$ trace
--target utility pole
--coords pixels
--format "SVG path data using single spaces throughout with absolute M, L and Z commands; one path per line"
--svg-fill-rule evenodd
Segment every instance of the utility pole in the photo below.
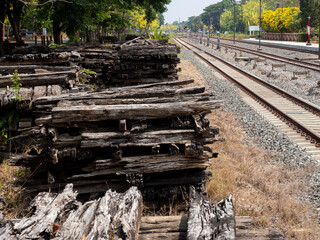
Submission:
M 207 45 L 208 47 L 210 44 L 210 32 L 214 31 L 213 30 L 212 23 L 213 25 L 213 19 L 211 16 L 210 21 L 208 32 Z
M 319 10 L 319 26 L 318 39 L 319 43 L 318 48 L 318 59 L 320 59 L 320 9 Z M 320 5 L 320 3 L 318 4 Z M 320 6 L 317 7 L 319 7 L 320 8 Z
M 235 36 L 236 28 L 235 23 L 236 19 L 235 14 L 235 10 L 236 0 L 234 0 L 234 36 L 233 43 L 235 46 Z
M 261 14 L 262 6 L 261 1 L 263 0 L 260 0 L 260 12 L 259 27 L 259 45 L 258 50 L 262 50 L 261 47 L 261 29 L 262 31 L 261 26 Z

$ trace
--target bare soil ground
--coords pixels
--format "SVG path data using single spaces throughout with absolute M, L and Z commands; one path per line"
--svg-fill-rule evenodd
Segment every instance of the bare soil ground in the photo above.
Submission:
M 214 152 L 219 152 L 219 157 L 212 160 L 212 168 L 213 175 L 207 184 L 207 192 L 212 201 L 216 202 L 226 197 L 233 192 L 233 198 L 236 214 L 240 216 L 247 215 L 252 217 L 257 227 L 268 227 L 279 228 L 283 230 L 287 239 L 320 239 L 320 229 L 316 217 L 315 211 L 310 203 L 311 202 L 299 200 L 301 196 L 305 196 L 308 184 L 305 178 L 312 170 L 312 166 L 304 168 L 279 164 L 274 164 L 274 156 L 268 152 L 257 147 L 249 146 L 243 140 L 243 131 L 235 116 L 231 113 L 220 110 L 215 110 L 209 116 L 211 124 L 220 128 L 220 136 L 228 139 L 224 142 L 218 142 L 212 145 Z M 207 85 L 204 79 L 194 66 L 186 60 L 182 60 L 180 66 L 182 71 L 179 76 L 181 80 L 186 79 L 195 79 L 195 85 Z
M 8 160 L 4 160 L 0 165 L 0 195 L 5 201 L 5 205 L 3 210 L 6 215 L 6 218 L 18 218 L 26 214 L 26 208 L 28 204 L 31 199 L 22 193 L 22 187 L 14 184 L 18 179 L 25 179 L 26 173 L 24 168 L 16 167 L 9 166 Z

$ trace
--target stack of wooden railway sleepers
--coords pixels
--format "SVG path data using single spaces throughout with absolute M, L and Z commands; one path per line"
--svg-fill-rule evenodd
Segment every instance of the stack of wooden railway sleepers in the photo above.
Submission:
M 100 47 L 102 46 L 96 47 L 91 46 L 89 47 L 83 47 L 76 50 L 80 54 L 81 58 L 77 59 L 76 59 L 72 62 L 82 68 L 88 69 L 97 73 L 97 77 L 101 79 L 105 84 L 110 78 L 110 70 L 112 67 L 114 63 L 114 55 L 116 54 L 114 50 L 110 47 Z
M 0 59 L 0 66 L 6 66 L 29 65 L 39 65 L 62 66 L 70 66 L 70 62 L 75 61 L 79 61 L 80 55 L 75 51 L 73 51 L 74 47 L 68 51 L 59 52 L 55 52 L 51 50 L 47 50 L 52 52 L 44 53 L 40 53 L 34 52 L 30 49 L 31 52 L 27 54 L 18 54 L 18 53 L 10 55 L 7 55 L 1 58 Z
M 0 115 L 1 129 L 5 128 L 10 128 L 10 133 L 16 134 L 16 132 L 22 135 L 29 131 L 33 123 L 33 114 L 30 108 L 31 102 L 40 97 L 49 96 L 58 96 L 66 93 L 72 89 L 73 84 L 77 82 L 77 75 L 78 67 L 74 66 L 70 66 L 70 58 L 75 54 L 67 53 L 43 53 L 39 54 L 26 54 L 28 55 L 18 54 L 10 55 L 3 57 L 0 61 Z M 0 162 L 7 156 L 9 151 L 15 152 L 15 149 L 10 149 L 10 142 L 0 142 Z M 13 83 L 13 73 L 18 72 L 17 83 Z
M 202 188 L 208 173 L 204 170 L 210 165 L 209 158 L 215 155 L 207 145 L 216 141 L 217 128 L 210 127 L 206 114 L 221 104 L 210 94 L 205 91 L 205 87 L 180 87 L 193 81 L 186 80 L 117 88 L 95 92 L 82 92 L 57 96 L 49 96 L 36 99 L 32 105 L 32 125 L 26 131 L 20 132 L 12 137 L 11 145 L 17 153 L 10 161 L 11 165 L 29 167 L 34 174 L 25 184 L 28 192 L 37 192 L 49 189 L 59 189 L 68 182 L 72 182 L 79 193 L 92 193 L 103 192 L 110 188 L 119 191 L 127 190 L 130 185 L 141 187 L 145 200 L 160 199 L 167 199 L 173 191 L 177 195 L 182 195 L 186 193 L 183 189 L 191 184 Z
M 10 98 L 15 97 L 12 94 L 12 88 L 9 88 L 14 84 L 12 80 L 14 71 L 17 71 L 19 79 L 18 83 L 22 85 L 19 89 L 22 100 L 29 103 L 39 97 L 45 96 L 58 95 L 62 93 L 67 91 L 76 80 L 77 78 L 76 74 L 77 70 L 75 67 L 61 66 L 33 65 L 20 65 L 16 66 L 0 66 L 0 106 L 3 106 L 10 102 Z
M 112 47 L 115 49 L 115 59 L 114 64 L 111 70 L 111 78 L 110 80 L 112 84 L 129 85 L 158 82 L 161 81 L 172 81 L 178 79 L 177 74 L 178 70 L 176 67 L 180 61 L 177 55 L 179 50 L 176 45 L 168 43 L 168 40 L 149 40 L 137 38 L 122 44 L 116 44 Z
M 177 79 L 177 64 L 180 61 L 177 55 L 179 49 L 176 45 L 168 43 L 168 40 L 149 40 L 137 38 L 121 44 L 115 44 L 111 47 L 103 46 L 72 46 L 58 48 L 54 51 L 49 49 L 45 49 L 52 52 L 38 53 L 31 49 L 29 54 L 15 54 L 6 56 L 0 59 L 0 66 L 34 65 L 67 66 L 76 65 L 80 67 L 88 69 L 97 73 L 97 77 L 101 79 L 106 86 L 115 86 L 133 85 L 158 82 L 162 81 L 172 81 Z
M 47 53 L 14 54 L 8 55 L 0 59 L 0 106 L 6 105 L 10 100 L 11 87 L 13 84 L 12 78 L 15 71 L 18 73 L 20 87 L 21 95 L 23 101 L 30 101 L 42 96 L 59 95 L 65 92 L 73 86 L 77 79 L 77 74 L 78 67 L 72 66 L 71 61 L 74 61 L 81 56 L 75 52 L 62 52 L 58 53 L 52 52 Z M 29 52 L 34 52 L 31 48 Z
M 178 48 L 173 44 L 169 44 L 167 40 L 149 40 L 138 38 L 121 44 L 115 44 L 111 47 L 96 47 L 90 46 L 77 49 L 77 51 L 81 56 L 81 58 L 75 59 L 74 63 L 83 68 L 89 69 L 96 72 L 98 77 L 102 79 L 103 83 L 108 86 L 116 86 L 133 85 L 158 82 L 163 81 L 172 81 L 177 79 L 177 64 L 180 61 L 177 55 L 178 53 Z

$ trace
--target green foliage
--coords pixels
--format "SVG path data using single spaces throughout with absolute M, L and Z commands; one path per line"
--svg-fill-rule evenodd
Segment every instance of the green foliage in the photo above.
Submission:
M 16 175 L 20 178 L 25 177 L 26 173 L 26 169 L 24 168 L 19 167 L 16 172 Z
M 231 10 L 226 9 L 221 15 L 220 24 L 222 30 L 225 31 L 233 31 L 234 21 L 233 16 L 233 12 L 229 11 Z
M 156 1 L 152 0 L 127 0 L 123 1 L 111 0 L 100 0 L 96 1 L 90 0 L 73 0 L 72 2 L 68 1 L 56 1 L 51 4 L 47 4 L 39 5 L 37 11 L 43 13 L 36 18 L 36 21 L 48 21 L 52 23 L 51 29 L 53 30 L 55 36 L 59 36 L 60 32 L 65 32 L 73 41 L 77 41 L 77 31 L 81 37 L 86 37 L 88 41 L 91 37 L 90 35 L 92 31 L 100 31 L 102 27 L 109 32 L 113 32 L 122 33 L 131 26 L 130 16 L 130 12 L 134 11 L 139 8 L 143 9 L 145 13 L 145 20 L 150 23 L 157 18 L 157 13 L 163 13 L 166 9 L 165 4 L 171 3 L 171 0 L 160 0 Z M 48 0 L 39 0 L 39 3 L 44 3 Z
M 0 142 L 6 141 L 8 139 L 8 135 L 7 130 L 6 128 L 0 128 Z M 0 124 L 1 126 L 2 117 L 0 120 Z
M 242 6 L 242 18 L 244 22 L 247 26 L 251 26 L 255 25 L 257 26 L 259 25 L 260 15 L 260 2 L 256 0 L 249 0 L 243 5 Z M 262 4 L 262 10 L 263 12 L 266 8 L 265 9 L 265 4 L 263 1 Z
M 311 24 L 312 27 L 319 26 L 320 5 L 320 1 L 318 0 L 300 0 L 301 19 L 300 26 L 305 29 L 308 23 L 308 16 L 312 17 L 311 18 L 310 20 Z
M 233 1 L 231 0 L 223 0 L 211 5 L 210 5 L 204 9 L 204 12 L 200 15 L 201 21 L 205 25 L 209 26 L 210 24 L 210 19 L 212 16 L 213 20 L 213 25 L 214 29 L 219 30 L 220 30 L 220 23 L 222 23 L 222 21 L 220 21 L 222 13 L 226 10 L 228 9 L 230 11 L 233 6 Z
M 56 48 L 61 47 L 66 45 L 64 44 L 57 44 L 53 42 L 50 42 L 48 46 L 48 47 L 53 49 Z
M 12 83 L 11 87 L 10 98 L 11 102 L 13 103 L 14 101 L 21 100 L 21 92 L 20 87 L 23 85 L 18 81 L 22 80 L 20 78 L 17 70 L 15 70 L 11 79 Z
M 306 33 L 299 33 L 298 36 L 298 41 L 301 42 L 306 42 L 308 39 L 308 34 Z
M 246 34 L 236 33 L 235 36 L 236 40 L 240 40 L 245 39 L 258 37 L 258 35 L 250 35 Z M 234 35 L 233 33 L 229 33 L 227 34 L 220 34 L 220 37 L 224 39 L 233 39 Z
M 93 78 L 95 79 L 97 75 L 97 73 L 88 69 L 84 68 L 78 72 L 82 75 L 80 78 L 81 85 L 82 84 L 87 84 L 91 81 L 89 79 Z M 92 84 L 92 86 L 90 85 L 91 88 L 95 87 Z
M 8 134 L 10 130 L 13 126 L 14 121 L 18 121 L 19 119 L 19 114 L 17 110 L 15 109 L 14 109 L 10 111 L 11 112 L 1 114 L 0 121 L 0 142 L 4 142 L 8 140 L 9 136 L 9 134 Z
M 162 30 L 158 31 L 159 30 L 156 30 L 152 33 L 154 34 L 149 34 L 149 38 L 152 39 L 167 39 L 170 37 L 167 35 L 162 33 Z
M 158 13 L 158 18 L 159 26 L 164 25 L 165 19 L 163 14 L 162 13 Z

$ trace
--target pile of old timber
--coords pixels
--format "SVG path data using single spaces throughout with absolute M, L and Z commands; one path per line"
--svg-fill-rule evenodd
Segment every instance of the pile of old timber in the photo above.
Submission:
M 83 68 L 89 69 L 96 72 L 98 77 L 102 80 L 105 85 L 110 86 L 124 86 L 151 83 L 169 81 L 173 81 L 177 79 L 177 65 L 180 61 L 177 54 L 179 50 L 176 45 L 168 43 L 168 40 L 147 40 L 139 37 L 121 44 L 115 44 L 111 47 L 101 46 L 90 46 L 78 48 L 77 51 L 80 54 L 81 58 L 76 59 L 72 62 Z
M 73 191 L 73 186 L 70 184 L 65 187 L 63 192 L 59 194 L 42 192 L 37 195 L 30 204 L 30 209 L 33 209 L 34 213 L 31 217 L 21 219 L 7 220 L 1 219 L 1 212 L 0 215 L 0 239 L 55 239 L 59 240 L 74 239 L 111 239 L 128 239 L 132 240 L 137 238 L 141 216 L 142 202 L 142 197 L 137 188 L 133 187 L 123 194 L 110 191 L 107 191 L 103 197 L 95 200 L 89 201 L 83 204 L 77 200 L 77 193 Z
M 5 69 L 1 69 L 0 74 L 6 74 L 7 70 L 16 67 L 19 73 L 25 73 L 31 71 L 32 66 L 27 67 L 24 65 L 36 65 L 35 67 L 42 69 L 56 66 L 64 67 L 76 66 L 96 72 L 99 79 L 98 84 L 109 86 L 124 86 L 177 80 L 177 64 L 180 60 L 177 56 L 179 49 L 176 45 L 168 43 L 168 40 L 148 40 L 139 37 L 121 44 L 115 44 L 112 46 L 105 46 L 101 45 L 97 46 L 64 46 L 53 50 L 48 48 L 44 49 L 31 48 L 22 49 L 24 54 L 17 53 L 0 58 L 0 66 L 9 66 Z M 37 50 L 41 51 L 38 54 Z
M 6 66 L 29 65 L 39 65 L 62 66 L 70 66 L 70 62 L 77 61 L 79 61 L 81 57 L 76 51 L 73 51 L 74 47 L 68 51 L 59 52 L 55 52 L 49 49 L 48 52 L 44 53 L 38 53 L 36 49 L 35 51 L 30 50 L 31 52 L 27 54 L 23 53 L 24 54 L 18 54 L 18 53 L 10 55 L 7 55 L 1 58 L 0 59 L 0 66 Z M 28 52 L 28 49 L 24 50 Z
M 19 94 L 21 98 L 20 105 L 24 102 L 26 106 L 33 100 L 39 97 L 55 95 L 59 95 L 68 91 L 71 87 L 77 80 L 77 71 L 76 67 L 58 66 L 36 65 L 21 65 L 17 66 L 0 66 L 0 106 L 4 106 L 10 103 L 11 100 L 16 97 L 12 85 L 14 84 L 12 80 L 14 71 L 17 71 L 19 79 L 18 82 L 22 85 L 19 89 Z
M 21 95 L 21 100 L 19 104 L 27 106 L 31 101 L 43 96 L 59 95 L 68 92 L 78 80 L 77 73 L 79 68 L 71 63 L 81 57 L 77 52 L 63 52 L 57 53 L 53 52 L 49 49 L 45 49 L 44 53 L 32 53 L 40 49 L 36 48 L 30 48 L 28 54 L 17 54 L 7 55 L 0 59 L 0 107 L 6 106 L 8 104 L 16 97 L 12 85 L 14 85 L 12 78 L 14 72 L 17 72 L 19 78 L 18 83 L 22 85 L 19 89 L 19 95 Z
M 112 67 L 114 63 L 114 57 L 116 54 L 115 50 L 110 47 L 100 46 L 90 46 L 86 47 L 83 47 L 76 50 L 80 54 L 81 58 L 73 60 L 73 63 L 82 68 L 88 69 L 92 71 L 96 72 L 98 78 L 102 80 L 103 83 L 107 83 L 111 76 L 110 74 L 110 70 Z
M 215 108 L 219 107 L 220 103 L 210 94 L 205 91 L 205 87 L 180 87 L 193 81 L 186 80 L 117 88 L 95 92 L 84 92 L 55 96 L 49 96 L 36 99 L 32 105 L 32 126 L 17 134 L 11 138 L 11 146 L 18 154 L 9 161 L 11 165 L 29 167 L 34 175 L 25 184 L 28 192 L 37 192 L 49 189 L 57 189 L 69 182 L 74 183 L 76 190 L 82 193 L 90 193 L 103 192 L 110 188 L 121 191 L 126 190 L 131 185 L 143 188 L 145 198 L 155 199 L 160 198 L 166 199 L 170 191 L 164 193 L 163 188 L 181 193 L 181 186 L 197 185 L 200 189 L 208 174 L 205 170 L 210 164 L 209 159 L 216 154 L 206 145 L 215 142 L 218 129 L 210 126 L 206 114 Z
M 63 192 L 59 194 L 49 193 L 39 193 L 30 204 L 30 208 L 34 210 L 31 217 L 27 217 L 22 219 L 4 220 L 0 212 L 0 239 L 62 239 L 107 239 L 129 240 L 186 239 L 192 240 L 201 239 L 222 239 L 231 240 L 235 239 L 235 217 L 231 198 L 226 199 L 216 204 L 212 205 L 206 197 L 196 192 L 195 188 L 191 186 L 189 199 L 190 203 L 189 216 L 161 217 L 141 217 L 143 204 L 141 194 L 136 187 L 132 187 L 124 193 L 117 193 L 110 190 L 105 193 L 103 197 L 87 202 L 83 204 L 76 199 L 77 193 L 73 191 L 73 187 L 71 183 L 65 187 Z M 176 219 L 184 219 L 179 223 Z
M 137 38 L 120 45 L 115 44 L 113 47 L 116 51 L 114 64 L 111 70 L 111 78 L 110 80 L 112 84 L 131 85 L 135 84 L 150 83 L 162 81 L 172 81 L 178 79 L 177 72 L 178 72 L 177 65 L 180 61 L 177 55 L 179 50 L 179 48 L 174 44 L 169 44 L 167 39 L 161 40 L 149 40 Z

